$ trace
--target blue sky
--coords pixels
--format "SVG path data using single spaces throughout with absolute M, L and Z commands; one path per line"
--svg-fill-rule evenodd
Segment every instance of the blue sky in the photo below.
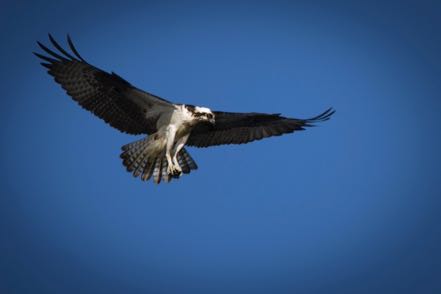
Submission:
M 4 293 L 437 293 L 441 292 L 440 152 L 441 34 L 441 5 L 433 1 L 310 1 L 126 2 L 70 1 L 27 3 L 11 1 L 2 4 L 0 15 L 3 104 L 0 117 L 2 173 L 0 191 L 0 291 Z M 330 121 L 307 131 L 245 145 L 189 150 L 200 169 L 169 184 L 156 185 L 139 181 L 126 172 L 119 157 L 121 146 L 140 138 L 120 133 L 76 105 L 45 72 L 31 52 L 37 50 L 36 40 L 46 42 L 49 31 L 62 43 L 69 32 L 81 54 L 93 65 L 115 72 L 137 86 L 169 100 L 207 106 L 215 110 L 268 112 L 306 119 L 332 106 L 338 111 Z

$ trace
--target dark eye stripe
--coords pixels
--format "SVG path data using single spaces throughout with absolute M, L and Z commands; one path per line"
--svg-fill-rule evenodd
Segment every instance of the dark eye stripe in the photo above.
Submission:
M 194 116 L 197 117 L 205 116 L 210 119 L 213 118 L 213 114 L 209 113 L 201 113 L 198 112 L 194 113 Z

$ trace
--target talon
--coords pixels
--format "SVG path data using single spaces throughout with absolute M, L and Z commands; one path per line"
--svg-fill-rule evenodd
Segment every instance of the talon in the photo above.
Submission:
M 176 178 L 180 177 L 182 173 L 180 172 L 181 171 L 175 170 L 173 174 L 171 175 Z
M 182 174 L 182 170 L 179 165 L 172 165 L 174 164 L 167 166 L 167 172 L 170 176 L 174 177 L 178 177 Z

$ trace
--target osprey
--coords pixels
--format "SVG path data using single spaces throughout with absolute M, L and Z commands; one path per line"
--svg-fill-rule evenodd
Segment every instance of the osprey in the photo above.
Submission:
M 153 178 L 154 182 L 168 181 L 197 169 L 197 165 L 183 146 L 205 147 L 226 144 L 242 144 L 265 138 L 294 132 L 311 126 L 315 123 L 328 120 L 335 111 L 331 108 L 316 117 L 305 119 L 287 118 L 276 114 L 254 113 L 241 113 L 213 111 L 208 108 L 186 104 L 176 104 L 137 88 L 113 72 L 108 73 L 90 64 L 81 57 L 68 34 L 67 39 L 71 52 L 66 52 L 49 33 L 49 39 L 58 53 L 37 42 L 39 46 L 48 56 L 34 52 L 35 55 L 45 61 L 41 63 L 62 87 L 79 105 L 95 114 L 116 129 L 129 134 L 148 134 L 145 138 L 123 146 L 121 156 L 124 166 L 136 177 L 146 180 Z

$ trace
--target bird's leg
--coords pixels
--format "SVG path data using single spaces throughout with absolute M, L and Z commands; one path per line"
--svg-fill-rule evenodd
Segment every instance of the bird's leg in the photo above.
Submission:
M 171 155 L 174 144 L 175 137 L 176 133 L 176 128 L 173 126 L 169 126 L 166 131 L 167 132 L 166 136 L 167 140 L 166 145 L 166 151 L 165 155 L 167 160 L 168 165 L 167 169 L 167 173 L 171 175 L 178 175 L 181 173 L 179 165 L 175 166 Z
M 172 154 L 173 154 L 173 159 L 172 157 L 173 162 L 178 169 L 181 174 L 182 172 L 182 170 L 179 164 L 177 157 L 177 155 L 179 152 L 184 146 L 189 136 L 189 134 L 184 136 L 179 139 L 178 140 L 174 146 Z

